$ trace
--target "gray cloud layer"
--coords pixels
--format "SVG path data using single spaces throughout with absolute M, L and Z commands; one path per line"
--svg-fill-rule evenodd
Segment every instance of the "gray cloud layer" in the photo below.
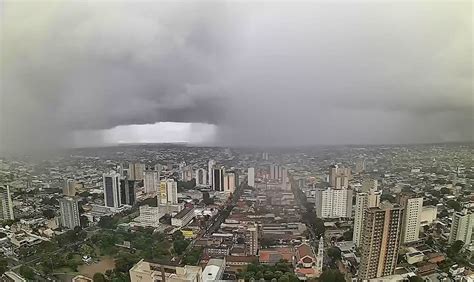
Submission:
M 295 4 L 291 2 L 106 2 L 88 3 L 80 2 L 16 3 L 6 1 L 2 18 L 1 139 L 4 148 L 38 148 L 70 143 L 69 134 L 75 130 L 106 129 L 119 125 L 152 123 L 163 121 L 212 123 L 218 125 L 218 143 L 244 145 L 290 145 L 299 144 L 427 142 L 473 140 L 472 46 L 471 1 L 450 3 L 433 2 L 407 3 L 304 2 Z

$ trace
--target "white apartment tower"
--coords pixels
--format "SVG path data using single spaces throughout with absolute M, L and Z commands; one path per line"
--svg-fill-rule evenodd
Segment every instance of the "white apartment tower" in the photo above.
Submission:
M 472 237 L 472 230 L 474 226 L 473 221 L 474 221 L 474 217 L 472 213 L 467 211 L 466 209 L 461 212 L 455 212 L 453 215 L 453 220 L 450 234 L 448 243 L 452 244 L 453 243 L 458 240 L 463 241 L 465 245 L 470 244 Z
M 13 220 L 14 218 L 13 207 L 13 203 L 11 197 L 10 189 L 8 185 L 3 185 L 5 186 L 0 186 L 0 220 Z
M 111 172 L 107 174 L 103 174 L 103 180 L 104 200 L 105 206 L 110 207 L 117 208 L 121 206 L 120 183 L 120 174 L 115 172 L 116 171 L 111 171 Z
M 254 187 L 255 185 L 255 168 L 251 167 L 252 168 L 248 168 L 248 175 L 247 179 L 248 183 L 248 186 Z
M 207 182 L 208 180 L 208 185 L 211 186 L 213 185 L 213 171 L 215 164 L 216 166 L 216 161 L 211 159 L 210 159 L 208 163 L 208 175 Z
M 67 179 L 64 184 L 63 191 L 63 195 L 67 196 L 71 196 L 71 197 L 75 196 L 76 191 L 75 188 L 76 182 L 72 179 Z
M 355 209 L 354 222 L 353 241 L 356 246 L 359 247 L 361 242 L 362 238 L 363 225 L 367 208 L 379 207 L 380 203 L 381 191 L 373 190 L 367 193 L 356 193 L 356 204 Z
M 196 183 L 197 186 L 203 186 L 207 185 L 207 177 L 208 179 L 207 171 L 204 169 L 200 168 L 195 171 Z
M 80 226 L 80 217 L 79 213 L 78 200 L 74 198 L 66 197 L 59 200 L 61 220 L 61 226 L 69 229 L 73 229 L 77 226 Z
M 159 201 L 160 204 L 171 204 L 173 205 L 178 203 L 177 192 L 177 183 L 175 180 L 171 179 L 165 179 L 160 182 L 160 186 Z
M 400 204 L 404 209 L 402 227 L 401 242 L 405 244 L 406 243 L 414 242 L 419 240 L 420 221 L 423 203 L 423 197 L 417 197 L 412 194 L 405 194 L 400 196 Z
M 352 197 L 353 191 L 350 189 L 338 189 L 329 188 L 325 189 L 320 189 L 316 190 L 316 202 L 315 206 L 316 210 L 316 213 L 319 218 L 350 218 L 352 213 Z
M 144 175 L 144 189 L 146 194 L 151 194 L 156 193 L 159 189 L 159 185 L 160 181 L 159 178 L 159 174 L 157 171 L 151 170 L 145 170 Z

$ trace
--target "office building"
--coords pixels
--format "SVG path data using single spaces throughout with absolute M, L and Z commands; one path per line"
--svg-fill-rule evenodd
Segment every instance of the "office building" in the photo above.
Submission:
M 173 205 L 178 203 L 177 192 L 177 182 L 173 179 L 165 179 L 160 182 L 160 186 L 159 201 L 160 204 L 169 204 Z
M 0 186 L 0 220 L 13 220 L 14 218 L 13 207 L 13 203 L 11 197 L 10 189 L 8 185 L 3 185 L 5 186 Z
M 367 193 L 356 193 L 356 201 L 354 219 L 353 241 L 356 246 L 359 247 L 362 239 L 362 234 L 363 224 L 365 217 L 365 213 L 368 208 L 378 207 L 380 204 L 380 199 L 382 192 L 380 191 L 373 190 Z
M 103 174 L 103 180 L 104 200 L 105 206 L 110 207 L 117 208 L 121 206 L 120 189 L 120 174 L 113 171 L 111 171 L 111 172 L 107 174 Z
M 235 190 L 237 186 L 237 174 L 233 171 L 228 171 L 230 172 L 226 172 L 224 178 L 224 192 L 229 193 L 234 193 Z
M 65 197 L 59 200 L 60 212 L 60 218 L 61 226 L 68 229 L 73 229 L 77 226 L 80 226 L 80 220 L 79 207 L 78 200 L 74 198 L 70 197 Z
M 473 222 L 474 218 L 472 212 L 464 210 L 460 212 L 455 212 L 453 215 L 453 220 L 452 224 L 449 238 L 448 243 L 451 244 L 458 240 L 463 241 L 466 246 L 471 243 L 472 236 Z
M 159 189 L 160 181 L 158 172 L 154 170 L 145 170 L 144 173 L 144 190 L 146 194 L 155 194 Z
M 346 188 L 349 186 L 349 180 L 351 176 L 351 172 L 350 168 L 347 168 L 336 165 L 334 165 L 330 167 L 329 174 L 329 186 L 337 189 Z
M 208 185 L 212 187 L 213 183 L 213 170 L 217 162 L 211 159 L 210 159 L 208 163 Z
M 211 186 L 213 191 L 224 191 L 224 184 L 225 172 L 225 168 L 223 167 L 219 168 L 213 168 L 212 171 L 212 184 Z
M 247 181 L 248 186 L 254 187 L 255 185 L 255 168 L 251 167 L 253 168 L 248 168 L 248 172 Z
M 392 275 L 396 267 L 397 262 L 401 236 L 401 229 L 403 217 L 403 208 L 398 205 L 394 205 L 384 201 L 379 207 L 371 208 L 367 208 L 363 226 L 363 231 L 361 249 L 361 260 L 359 270 L 359 280 L 367 280 Z
M 352 199 L 353 191 L 350 189 L 338 189 L 329 188 L 325 189 L 317 189 L 315 195 L 315 199 L 316 203 L 315 206 L 317 217 L 322 218 L 350 218 L 352 215 Z
M 257 255 L 259 248 L 259 238 L 258 234 L 259 232 L 258 228 L 258 224 L 255 223 L 247 227 L 247 234 L 248 250 L 248 255 L 254 256 Z
M 421 215 L 423 203 L 423 197 L 418 197 L 411 193 L 400 195 L 399 204 L 404 208 L 404 212 L 402 226 L 402 230 L 401 243 L 405 244 L 406 243 L 414 242 L 419 240 L 420 222 Z
M 206 186 L 207 184 L 207 176 L 208 178 L 207 171 L 204 169 L 200 168 L 195 171 L 196 183 L 197 186 Z
M 75 188 L 76 184 L 75 180 L 71 179 L 66 179 L 64 185 L 63 190 L 63 194 L 64 196 L 68 196 L 72 197 L 75 196 L 76 190 Z
M 121 204 L 133 206 L 134 205 L 136 200 L 135 181 L 126 179 L 127 178 L 124 178 L 120 180 L 120 196 Z

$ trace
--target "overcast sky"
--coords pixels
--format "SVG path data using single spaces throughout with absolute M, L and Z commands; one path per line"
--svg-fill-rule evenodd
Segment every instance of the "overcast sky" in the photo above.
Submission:
M 474 100 L 472 84 L 472 1 L 307 1 L 303 2 L 287 1 L 121 1 L 4 1 L 1 8 L 1 78 L 0 145 L 5 150 L 127 142 L 162 142 L 183 141 L 230 145 L 286 145 L 408 143 L 455 141 L 472 141 L 474 137 Z

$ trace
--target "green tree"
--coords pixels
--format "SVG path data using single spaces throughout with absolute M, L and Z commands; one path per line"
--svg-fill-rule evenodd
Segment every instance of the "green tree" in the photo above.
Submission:
M 94 274 L 93 277 L 93 281 L 96 282 L 105 282 L 107 281 L 105 275 L 101 273 L 98 272 Z
M 451 200 L 447 201 L 447 206 L 455 210 L 456 211 L 461 211 L 462 207 L 462 206 L 458 201 L 454 200 Z
M 323 272 L 319 278 L 320 281 L 325 282 L 345 282 L 345 279 L 343 274 L 337 270 L 333 269 L 328 269 L 324 271 Z
M 447 255 L 452 258 L 456 256 L 463 247 L 464 246 L 464 242 L 460 240 L 457 240 L 449 247 L 447 251 Z
M 0 261 L 0 276 L 4 274 L 8 269 L 8 262 L 5 258 L 1 258 Z
M 411 282 L 423 282 L 426 281 L 422 278 L 418 276 L 412 276 L 407 279 Z
M 336 247 L 332 247 L 328 249 L 327 254 L 331 259 L 336 260 L 340 260 L 341 258 L 341 252 L 339 248 Z
M 42 213 L 45 218 L 49 219 L 54 218 L 56 214 L 55 214 L 54 210 L 48 209 L 45 210 L 44 209 Z
M 173 248 L 176 253 L 176 254 L 181 255 L 186 249 L 189 244 L 189 242 L 185 240 L 175 240 L 173 243 Z
M 33 270 L 29 267 L 24 265 L 20 267 L 19 271 L 21 276 L 22 276 L 26 279 L 30 280 L 34 280 L 35 276 L 35 274 Z
M 346 241 L 351 241 L 353 238 L 353 230 L 351 229 L 346 231 L 343 234 L 343 239 Z

